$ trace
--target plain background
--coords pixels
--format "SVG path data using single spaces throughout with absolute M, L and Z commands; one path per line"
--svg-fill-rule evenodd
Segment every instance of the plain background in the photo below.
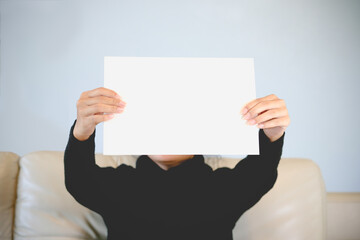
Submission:
M 169 0 L 80 1 L 16 0 L 6 1 L 0 0 L 0 118 L 0 151 L 12 151 L 20 155 L 39 150 L 64 150 L 68 139 L 69 130 L 76 117 L 76 102 L 81 92 L 103 86 L 103 56 L 177 57 L 253 57 L 255 61 L 255 78 L 258 98 L 273 93 L 286 101 L 292 122 L 286 132 L 283 157 L 311 158 L 319 165 L 325 180 L 327 191 L 360 191 L 359 129 L 360 49 L 360 1 L 340 1 L 296 0 L 292 1 L 186 0 L 179 1 Z M 96 152 L 102 152 L 102 124 L 97 129 Z

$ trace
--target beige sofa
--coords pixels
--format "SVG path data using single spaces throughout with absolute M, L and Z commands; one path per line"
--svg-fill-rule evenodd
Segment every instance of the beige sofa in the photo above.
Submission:
M 6 240 L 10 239 L 23 240 L 44 239 L 49 240 L 106 239 L 106 228 L 101 217 L 97 214 L 78 204 L 66 190 L 64 184 L 63 161 L 63 152 L 57 151 L 41 151 L 30 153 L 20 157 L 13 153 L 5 152 L 0 152 L 0 240 Z M 359 228 L 355 223 L 359 223 L 360 216 L 353 213 L 360 210 L 359 194 L 329 194 L 331 202 L 327 202 L 326 193 L 322 176 L 318 167 L 312 160 L 293 158 L 284 158 L 280 161 L 278 178 L 274 188 L 240 218 L 234 230 L 234 239 L 253 240 L 279 240 L 304 239 L 308 240 L 339 239 L 360 239 Z M 122 163 L 135 166 L 136 156 L 104 156 L 98 153 L 96 156 L 97 164 L 101 166 L 116 166 Z M 207 163 L 213 168 L 224 167 L 233 167 L 239 160 L 215 157 L 205 157 Z

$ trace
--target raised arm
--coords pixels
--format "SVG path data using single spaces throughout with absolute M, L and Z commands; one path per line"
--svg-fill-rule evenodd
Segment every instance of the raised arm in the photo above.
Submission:
M 220 168 L 215 171 L 215 176 L 219 179 L 219 183 L 223 186 L 220 191 L 226 199 L 224 200 L 228 207 L 227 209 L 229 214 L 232 214 L 235 221 L 248 209 L 257 203 L 275 184 L 277 177 L 277 168 L 281 157 L 285 134 L 285 130 L 289 124 L 290 120 L 284 100 L 278 99 L 275 95 L 271 95 L 254 100 L 245 105 L 241 112 L 248 124 L 252 125 L 256 124 L 260 128 L 259 133 L 259 139 L 260 155 L 249 155 L 238 163 L 233 169 L 225 168 Z
M 78 118 L 74 122 L 71 128 L 67 145 L 65 150 L 64 159 L 64 163 L 65 185 L 70 194 L 80 203 L 86 207 L 100 213 L 102 212 L 104 206 L 112 200 L 109 194 L 114 189 L 111 189 L 114 184 L 118 184 L 125 181 L 131 172 L 132 167 L 125 165 L 121 165 L 116 169 L 110 167 L 101 168 L 95 164 L 95 128 L 98 123 L 111 119 L 111 115 L 116 112 L 121 113 L 125 104 L 119 112 L 117 105 L 119 105 L 120 99 L 116 94 L 109 89 L 99 88 L 94 90 L 82 93 L 77 105 Z

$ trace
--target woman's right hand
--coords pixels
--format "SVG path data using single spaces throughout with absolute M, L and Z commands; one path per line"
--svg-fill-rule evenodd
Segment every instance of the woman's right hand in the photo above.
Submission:
M 74 137 L 80 141 L 84 141 L 88 139 L 93 133 L 97 124 L 111 119 L 114 117 L 114 114 L 123 112 L 126 104 L 118 94 L 114 91 L 106 88 L 101 87 L 92 90 L 83 92 L 77 102 L 77 120 L 73 132 Z

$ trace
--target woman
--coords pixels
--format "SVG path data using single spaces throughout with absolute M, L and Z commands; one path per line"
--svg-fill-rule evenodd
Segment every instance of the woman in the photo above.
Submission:
M 244 106 L 241 113 L 249 125 L 257 124 L 259 128 L 259 135 L 260 155 L 249 155 L 238 163 L 233 169 L 225 168 L 219 168 L 214 171 L 205 163 L 203 155 L 142 155 L 137 159 L 136 168 L 122 164 L 115 169 L 110 167 L 101 168 L 96 165 L 94 156 L 95 146 L 94 142 L 96 125 L 101 122 L 107 121 L 113 118 L 114 114 L 121 114 L 127 105 L 116 92 L 105 88 L 99 88 L 82 93 L 77 103 L 77 118 L 71 128 L 69 139 L 64 156 L 66 188 L 79 203 L 100 214 L 103 218 L 108 230 L 108 239 L 204 239 L 209 240 L 213 239 L 228 240 L 232 239 L 232 230 L 240 216 L 259 201 L 273 186 L 277 178 L 277 167 L 281 157 L 285 131 L 289 124 L 290 120 L 285 102 L 273 94 L 262 98 L 255 99 Z

